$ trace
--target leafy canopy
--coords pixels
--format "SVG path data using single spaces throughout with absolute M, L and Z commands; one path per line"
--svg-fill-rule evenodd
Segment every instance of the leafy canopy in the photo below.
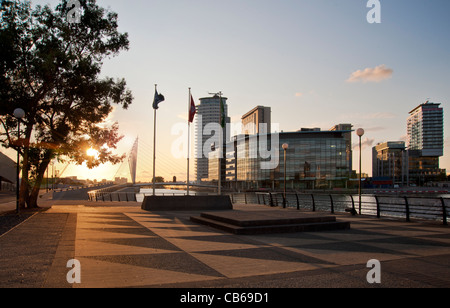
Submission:
M 79 23 L 69 23 L 68 14 L 72 7 L 68 6 L 68 1 L 64 0 L 53 10 L 48 6 L 36 6 L 33 10 L 29 1 L 16 1 L 2 1 L 0 12 L 0 118 L 2 125 L 0 141 L 4 147 L 11 147 L 17 145 L 17 121 L 12 115 L 15 108 L 22 108 L 26 113 L 21 130 L 20 145 L 34 161 L 35 168 L 50 156 L 66 157 L 79 164 L 86 162 L 90 168 L 106 162 L 118 163 L 124 156 L 117 156 L 112 153 L 121 137 L 118 132 L 118 124 L 105 125 L 104 121 L 113 110 L 114 105 L 121 105 L 125 110 L 132 103 L 133 99 L 124 79 L 100 78 L 103 60 L 118 55 L 120 51 L 128 50 L 129 44 L 127 33 L 118 33 L 118 15 L 98 6 L 95 0 L 80 0 L 81 8 L 81 19 Z M 100 154 L 94 159 L 85 152 L 90 148 L 97 150 Z

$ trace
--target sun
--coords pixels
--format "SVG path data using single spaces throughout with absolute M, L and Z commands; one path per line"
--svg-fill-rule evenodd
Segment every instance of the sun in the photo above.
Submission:
M 96 150 L 92 148 L 91 148 L 87 150 L 86 153 L 88 156 L 95 157 L 99 155 L 99 152 Z

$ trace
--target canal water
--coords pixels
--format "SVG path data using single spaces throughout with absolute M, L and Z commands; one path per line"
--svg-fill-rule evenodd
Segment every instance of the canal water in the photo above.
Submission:
M 187 194 L 187 190 L 181 190 L 161 189 L 156 189 L 154 193 L 158 196 L 182 196 Z M 146 189 L 141 189 L 139 193 L 136 193 L 136 198 L 137 202 L 141 202 L 143 201 L 145 196 L 149 196 L 153 195 L 153 189 L 144 188 Z M 195 192 L 190 192 L 191 196 L 195 194 Z

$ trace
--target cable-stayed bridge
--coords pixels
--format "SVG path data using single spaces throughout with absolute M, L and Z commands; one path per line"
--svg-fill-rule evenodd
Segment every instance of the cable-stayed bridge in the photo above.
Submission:
M 150 145 L 138 138 L 137 138 L 127 156 L 127 159 L 121 164 L 114 177 L 125 177 L 130 178 L 132 183 L 136 186 L 144 187 L 153 185 L 152 181 L 153 177 L 152 171 L 153 167 L 152 154 L 153 156 L 153 146 Z M 165 175 L 169 175 L 173 178 L 167 179 L 165 177 L 166 182 L 162 183 L 156 183 L 157 187 L 166 186 L 186 186 L 186 182 L 174 181 L 168 182 L 172 179 L 177 178 L 187 178 L 186 161 L 182 160 L 176 160 L 164 153 L 157 150 L 156 153 L 157 158 L 156 165 L 156 177 Z M 190 184 L 190 186 L 209 188 L 215 188 L 215 186 L 204 184 Z

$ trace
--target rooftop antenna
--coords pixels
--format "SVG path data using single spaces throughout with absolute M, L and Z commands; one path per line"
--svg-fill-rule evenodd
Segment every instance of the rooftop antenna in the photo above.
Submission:
M 220 96 L 222 96 L 224 94 L 220 91 L 216 93 L 212 93 L 208 92 L 209 95 Z

